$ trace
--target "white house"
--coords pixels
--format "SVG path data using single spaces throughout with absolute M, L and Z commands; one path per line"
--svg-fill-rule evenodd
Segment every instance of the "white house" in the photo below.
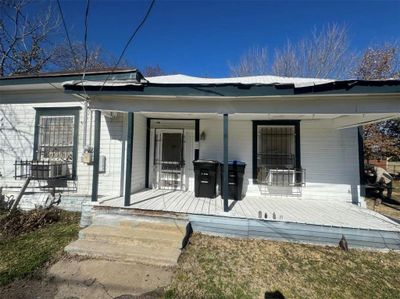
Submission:
M 176 75 L 145 78 L 137 70 L 123 70 L 111 74 L 106 71 L 87 73 L 83 82 L 79 73 L 60 73 L 4 78 L 0 78 L 0 183 L 5 194 L 17 194 L 26 176 L 33 177 L 21 202 L 27 205 L 45 200 L 49 191 L 62 192 L 62 207 L 79 210 L 83 202 L 92 202 L 92 206 L 197 215 L 224 215 L 250 219 L 266 219 L 345 226 L 354 226 L 353 215 L 337 211 L 358 211 L 364 206 L 362 182 L 363 164 L 363 152 L 360 126 L 377 121 L 398 117 L 400 112 L 400 80 L 371 81 L 349 80 L 342 81 L 264 76 L 211 79 Z M 192 161 L 198 159 L 217 160 L 223 164 L 233 159 L 246 163 L 241 201 L 233 201 L 226 196 L 213 198 L 195 197 L 195 179 Z M 229 190 L 228 173 L 218 174 L 219 189 Z

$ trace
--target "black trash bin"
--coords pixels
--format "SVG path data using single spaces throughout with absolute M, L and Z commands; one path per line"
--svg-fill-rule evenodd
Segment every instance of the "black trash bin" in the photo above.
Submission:
M 219 161 L 209 160 L 197 160 L 193 161 L 195 177 L 195 197 L 200 197 L 215 198 L 217 194 L 216 192 L 217 180 L 217 174 L 219 165 Z
M 228 182 L 229 192 L 228 197 L 229 199 L 240 200 L 242 199 L 243 179 L 244 174 L 246 165 L 246 163 L 239 161 L 228 161 Z M 220 185 L 222 198 L 224 196 L 223 183 L 224 164 L 220 162 L 221 168 L 221 181 Z

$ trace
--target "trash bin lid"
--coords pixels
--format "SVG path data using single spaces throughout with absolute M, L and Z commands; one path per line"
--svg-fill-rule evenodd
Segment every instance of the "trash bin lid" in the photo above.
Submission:
M 236 160 L 230 160 L 229 162 L 228 160 L 228 165 L 233 165 L 246 166 L 246 163 L 242 161 Z M 224 163 L 225 162 L 221 162 L 219 163 L 223 165 Z
M 193 160 L 193 163 L 210 164 L 219 164 L 219 162 L 215 160 L 206 160 L 201 159 L 197 160 Z

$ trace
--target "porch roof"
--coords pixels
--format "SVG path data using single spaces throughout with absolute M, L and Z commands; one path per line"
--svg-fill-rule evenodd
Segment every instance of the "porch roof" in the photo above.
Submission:
M 64 82 L 63 86 L 66 92 L 72 93 L 84 90 L 94 95 L 115 93 L 121 95 L 123 94 L 135 96 L 208 97 L 259 97 L 280 96 L 303 95 L 333 95 L 376 94 L 400 94 L 400 80 L 391 79 L 385 80 L 339 80 L 308 78 L 296 78 L 273 76 L 254 76 L 231 78 L 202 78 L 183 75 L 171 75 L 169 76 L 163 76 L 144 78 L 138 82 L 137 80 L 84 81 L 78 80 Z

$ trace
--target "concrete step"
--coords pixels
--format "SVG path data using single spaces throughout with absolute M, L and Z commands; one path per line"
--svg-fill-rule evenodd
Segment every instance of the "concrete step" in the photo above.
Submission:
M 158 230 L 165 230 L 163 231 L 173 230 L 177 228 L 185 230 L 188 220 L 177 220 L 168 218 L 154 217 L 150 217 L 134 215 L 127 215 L 105 214 L 93 214 L 92 225 L 113 226 L 119 225 L 122 226 L 132 226 L 130 227 L 138 226 L 150 228 L 150 229 L 155 228 Z
M 135 246 L 120 244 L 118 246 L 99 241 L 77 240 L 68 245 L 64 250 L 70 254 L 75 254 L 85 256 L 100 258 L 125 262 L 141 263 L 142 264 L 159 266 L 170 267 L 175 267 L 180 254 L 180 250 L 168 247 L 160 248 L 156 251 L 148 250 L 148 248 L 140 246 Z
M 145 218 L 135 215 L 94 215 L 93 224 L 81 230 L 79 234 L 79 240 L 68 245 L 65 249 L 67 253 L 118 261 L 139 263 L 158 266 L 175 266 L 181 251 L 182 242 L 186 233 L 186 222 L 154 217 L 150 218 Z
M 181 246 L 182 239 L 184 238 L 185 232 L 177 230 L 173 231 L 159 231 L 154 228 L 150 230 L 145 226 L 144 228 L 139 225 L 133 228 L 131 227 L 117 226 L 117 227 L 92 225 L 84 229 L 79 232 L 79 240 L 100 241 L 112 244 L 121 244 L 137 246 L 143 246 L 156 249 L 166 247 L 176 247 L 178 250 Z

